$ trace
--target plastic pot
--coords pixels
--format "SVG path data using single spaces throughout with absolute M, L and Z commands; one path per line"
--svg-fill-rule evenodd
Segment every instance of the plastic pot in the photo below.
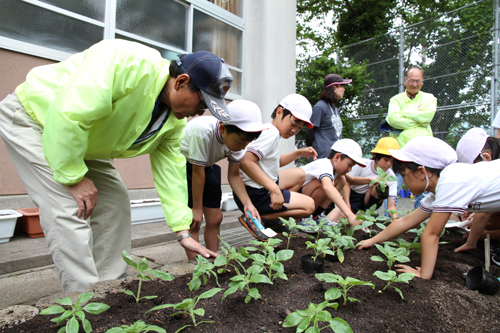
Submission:
M 38 208 L 26 208 L 18 209 L 17 211 L 24 215 L 18 219 L 21 221 L 23 230 L 27 233 L 28 237 L 35 238 L 44 237 L 44 233 L 40 224 L 39 212 Z
M 363 235 L 362 238 L 364 240 L 366 240 L 371 238 L 377 235 L 379 232 L 375 230 L 370 231 L 372 232 Z
M 324 259 L 320 256 L 317 257 L 315 262 L 313 259 L 315 254 L 307 254 L 302 256 L 301 257 L 301 267 L 304 272 L 308 274 L 318 272 L 316 273 L 320 273 L 323 269 L 324 263 Z
M 324 259 L 329 262 L 335 263 L 339 262 L 339 260 L 337 256 L 335 255 L 325 254 Z
M 483 267 L 481 266 L 476 266 L 468 272 L 466 279 L 466 287 L 470 290 L 476 290 L 481 293 L 489 295 L 495 295 L 499 291 L 500 287 L 500 281 L 496 278 Z
M 399 194 L 402 199 L 403 198 L 407 198 L 406 194 L 406 190 L 402 189 L 399 191 Z

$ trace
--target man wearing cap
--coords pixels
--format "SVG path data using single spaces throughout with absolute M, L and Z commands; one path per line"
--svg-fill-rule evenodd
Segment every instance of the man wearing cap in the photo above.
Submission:
M 230 120 L 223 98 L 233 79 L 222 59 L 209 52 L 197 52 L 183 56 L 180 60 L 170 63 L 155 50 L 140 44 L 121 40 L 104 40 L 60 63 L 33 68 L 28 74 L 26 81 L 17 87 L 14 94 L 7 96 L 0 104 L 0 132 L 16 168 L 30 196 L 39 208 L 41 224 L 64 291 L 84 291 L 89 285 L 102 280 L 126 278 L 127 265 L 120 256 L 123 250 L 131 252 L 131 228 L 130 203 L 127 190 L 111 160 L 149 154 L 156 189 L 160 198 L 167 223 L 177 235 L 181 245 L 206 257 L 216 256 L 191 238 L 188 233 L 193 216 L 187 204 L 185 159 L 179 152 L 187 117 L 202 114 L 207 107 L 220 120 Z
M 396 138 L 401 148 L 409 141 L 415 137 L 424 136 L 433 136 L 430 124 L 436 112 L 437 100 L 431 93 L 420 92 L 424 82 L 424 74 L 423 70 L 417 67 L 411 67 L 405 72 L 404 84 L 406 88 L 405 92 L 393 96 L 390 101 L 386 121 L 392 128 L 397 130 L 400 134 L 395 134 L 391 131 L 391 136 Z M 415 209 L 419 206 L 424 195 L 420 195 L 415 198 Z M 399 174 L 395 174 L 398 178 L 398 194 L 403 184 L 402 178 Z
M 345 84 L 350 83 L 352 79 L 343 79 L 339 74 L 329 74 L 324 79 L 324 89 L 321 93 L 318 101 L 313 108 L 311 119 L 313 126 L 311 129 L 306 129 L 306 145 L 314 148 L 318 154 L 318 158 L 327 158 L 330 152 L 330 149 L 334 143 L 342 138 L 342 123 L 339 110 L 337 106 L 338 102 L 344 97 L 345 89 Z

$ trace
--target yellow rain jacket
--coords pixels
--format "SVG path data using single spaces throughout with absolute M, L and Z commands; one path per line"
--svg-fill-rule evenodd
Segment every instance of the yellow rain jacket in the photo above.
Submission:
M 420 136 L 433 136 L 430 124 L 436 112 L 437 100 L 433 94 L 427 93 L 420 91 L 413 100 L 408 97 L 406 91 L 392 97 L 389 104 L 388 113 L 386 120 L 392 128 L 404 130 L 398 135 L 391 134 L 390 136 L 396 138 L 401 148 L 409 141 L 414 138 Z
M 47 163 L 54 170 L 54 180 L 65 185 L 77 184 L 88 171 L 84 160 L 128 158 L 144 154 L 149 154 L 156 189 L 160 197 L 167 224 L 175 231 L 189 229 L 193 216 L 187 204 L 187 190 L 185 166 L 185 159 L 180 152 L 180 144 L 187 121 L 178 119 L 171 113 L 161 129 L 148 139 L 137 144 L 133 144 L 149 124 L 156 101 L 169 76 L 169 61 L 162 58 L 158 51 L 140 44 L 121 40 L 104 40 L 85 51 L 74 55 L 60 63 L 35 68 L 28 73 L 26 81 L 16 88 L 16 94 L 31 117 L 43 126 L 42 142 Z

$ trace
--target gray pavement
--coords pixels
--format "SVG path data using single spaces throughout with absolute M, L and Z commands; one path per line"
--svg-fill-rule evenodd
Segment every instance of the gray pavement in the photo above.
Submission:
M 60 283 L 44 238 L 31 239 L 21 232 L 17 232 L 10 242 L 0 244 L 0 304 L 0 310 L 13 305 L 34 305 L 41 299 L 52 296 L 56 298 L 61 291 Z M 150 267 L 164 270 L 174 274 L 183 274 L 191 271 L 194 265 L 188 262 L 183 249 L 175 242 L 175 234 L 167 227 L 165 222 L 132 225 L 132 255 L 137 261 L 141 257 L 147 257 Z M 223 212 L 223 221 L 221 227 L 221 237 L 233 247 L 241 246 L 253 238 L 244 228 L 240 227 L 237 217 L 241 214 L 238 210 L 230 212 Z M 398 210 L 406 211 L 413 208 L 413 201 L 409 199 L 400 199 L 397 206 Z M 130 279 L 135 276 L 134 271 L 129 270 Z M 378 211 L 383 213 L 383 207 Z M 203 239 L 199 239 L 202 244 Z

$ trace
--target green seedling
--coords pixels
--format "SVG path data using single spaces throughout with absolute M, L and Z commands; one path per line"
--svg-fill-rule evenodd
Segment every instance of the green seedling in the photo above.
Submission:
M 387 287 L 391 287 L 398 292 L 401 298 L 404 299 L 402 291 L 398 288 L 391 285 L 394 283 L 399 282 L 403 282 L 408 284 L 410 280 L 412 280 L 415 275 L 416 274 L 410 273 L 401 273 L 398 277 L 396 272 L 392 270 L 386 271 L 388 272 L 377 271 L 373 274 L 377 277 L 382 280 L 387 281 L 387 282 L 386 286 L 381 290 L 385 290 Z
M 355 231 L 360 229 L 363 228 L 362 225 L 358 225 L 354 227 L 351 226 L 346 218 L 340 218 L 339 217 L 337 226 L 341 229 L 342 234 L 353 237 Z
M 288 226 L 289 230 L 293 231 L 293 230 L 297 229 L 302 230 L 310 229 L 308 227 L 302 226 L 297 224 L 295 219 L 291 218 L 291 217 L 287 220 L 286 220 L 281 217 L 278 218 L 284 223 L 284 224 Z M 283 236 L 287 237 L 287 250 L 289 247 L 289 243 L 291 239 L 297 237 L 291 233 L 282 232 Z
M 330 245 L 331 239 L 329 238 L 321 238 L 323 239 L 318 239 L 313 243 L 309 241 L 304 242 L 306 243 L 307 249 L 311 248 L 314 250 L 315 254 L 313 258 L 313 261 L 317 261 L 316 260 L 319 255 L 328 254 L 335 256 L 335 253 L 330 249 Z
M 234 261 L 243 269 L 242 263 L 248 259 L 250 255 L 246 248 L 241 247 L 237 250 L 229 245 L 228 243 L 224 241 L 219 237 L 219 238 L 223 245 L 221 249 L 224 255 L 219 255 L 214 261 L 214 265 L 218 267 L 223 266 L 223 268 L 219 268 L 217 271 L 219 274 L 228 272 L 228 265 L 230 265 L 234 268 L 236 273 L 240 274 L 237 266 L 229 262 Z
M 224 292 L 221 302 L 229 295 L 235 292 L 239 289 L 241 291 L 247 290 L 247 295 L 245 298 L 245 303 L 249 303 L 252 298 L 257 299 L 261 297 L 259 292 L 257 288 L 250 288 L 250 283 L 265 283 L 272 284 L 272 281 L 265 275 L 261 274 L 264 267 L 253 265 L 245 271 L 245 274 L 240 274 L 235 276 L 231 278 L 231 282 L 229 284 L 229 288 Z
M 167 273 L 160 270 L 154 270 L 148 267 L 147 259 L 144 256 L 140 261 L 138 265 L 127 252 L 123 249 L 122 256 L 123 260 L 130 266 L 135 269 L 138 273 L 139 283 L 138 287 L 137 296 L 132 292 L 128 290 L 122 290 L 125 294 L 130 295 L 134 297 L 137 303 L 142 299 L 152 299 L 158 297 L 154 295 L 152 296 L 146 296 L 140 297 L 141 289 L 143 280 L 151 280 L 151 276 L 147 274 L 152 274 L 158 278 L 165 281 L 172 281 L 175 277 L 171 274 Z
M 195 316 L 204 316 L 205 312 L 204 308 L 196 308 L 196 307 L 200 299 L 207 299 L 212 297 L 222 290 L 222 288 L 213 288 L 192 299 L 188 297 L 181 302 L 176 304 L 165 304 L 152 308 L 145 313 L 171 307 L 175 310 L 180 310 L 170 315 L 171 317 L 180 314 L 185 314 L 190 316 L 194 325 L 186 325 L 178 329 L 176 333 L 181 331 L 186 328 L 192 326 L 196 327 L 201 324 L 206 323 L 213 323 L 213 321 L 202 321 L 197 323 Z
M 376 248 L 387 258 L 385 259 L 380 256 L 372 256 L 370 259 L 374 261 L 387 262 L 390 270 L 392 266 L 396 261 L 402 263 L 411 261 L 406 254 L 406 248 L 393 248 L 389 243 L 384 243 L 384 246 L 379 244 L 375 244 Z
M 347 322 L 340 318 L 332 318 L 331 314 L 327 311 L 323 309 L 327 307 L 337 309 L 339 303 L 331 303 L 327 300 L 319 304 L 310 303 L 306 310 L 298 310 L 288 315 L 283 323 L 282 327 L 292 327 L 297 326 L 296 332 L 298 333 L 306 331 L 306 333 L 316 333 L 329 327 L 336 333 L 352 333 L 353 331 Z M 327 322 L 329 326 L 319 327 L 319 322 Z
M 388 176 L 387 172 L 382 171 L 384 170 L 378 166 L 377 167 L 377 171 L 378 177 L 370 182 L 370 186 L 378 182 L 381 190 L 384 193 L 387 186 L 387 182 L 397 181 L 397 178 L 393 176 Z
M 203 278 L 203 284 L 206 285 L 209 278 L 212 274 L 215 277 L 217 285 L 219 286 L 217 277 L 217 273 L 213 269 L 217 266 L 206 258 L 198 254 L 196 258 L 197 262 L 198 262 L 193 271 L 193 277 L 189 284 L 189 291 L 195 291 L 200 289 L 202 283 L 200 278 Z
M 417 235 L 413 241 L 413 243 L 417 243 L 420 239 L 425 229 L 426 225 L 427 224 L 423 222 L 419 224 L 420 228 L 416 228 L 408 230 L 407 232 L 416 233 Z M 440 232 L 440 237 L 442 237 L 446 230 L 444 227 L 441 233 Z M 446 244 L 449 242 L 439 242 L 439 244 Z
M 347 236 L 342 234 L 340 228 L 336 226 L 326 226 L 324 229 L 325 234 L 330 238 L 331 238 L 330 247 L 332 251 L 337 257 L 342 264 L 344 260 L 344 255 L 343 250 L 345 249 L 354 248 L 354 244 L 355 238 L 351 236 Z
M 137 333 L 148 332 L 152 331 L 160 333 L 166 333 L 166 330 L 160 327 L 153 325 L 147 325 L 144 321 L 140 320 L 135 323 L 129 326 L 127 325 L 123 325 L 119 327 L 115 327 L 110 329 L 105 332 L 108 333 Z
M 368 229 L 371 235 L 373 224 L 382 229 L 385 229 L 385 225 L 383 223 L 387 222 L 389 220 L 387 217 L 383 216 L 378 216 L 377 208 L 376 204 L 375 204 L 365 211 L 361 210 L 359 210 L 360 214 L 356 218 L 365 222 L 362 223 L 362 228 L 368 228 Z
M 344 302 L 344 306 L 348 300 L 352 302 L 359 302 L 359 300 L 351 297 L 347 297 L 347 293 L 352 287 L 357 286 L 369 286 L 373 289 L 376 287 L 370 282 L 361 281 L 357 279 L 349 277 L 343 278 L 339 275 L 328 273 L 319 273 L 315 275 L 318 280 L 330 283 L 337 283 L 343 289 L 336 288 L 332 288 L 326 291 L 325 295 L 325 299 L 330 300 L 334 300 L 343 297 Z
M 404 254 L 405 256 L 409 256 L 412 251 L 414 251 L 418 253 L 421 253 L 421 244 L 419 243 L 415 243 L 409 242 L 400 237 L 396 239 L 397 243 L 388 241 L 384 243 L 391 245 L 392 246 L 398 246 L 401 248 L 405 249 L 405 253 Z
M 277 278 L 280 278 L 284 280 L 289 280 L 284 272 L 284 267 L 281 262 L 287 261 L 293 257 L 294 252 L 293 250 L 285 249 L 281 250 L 276 253 L 274 251 L 274 247 L 283 241 L 279 239 L 272 238 L 265 242 L 261 242 L 253 240 L 249 242 L 262 247 L 261 253 L 255 253 L 249 256 L 253 261 L 252 265 L 261 266 L 268 275 L 268 276 L 272 282 Z
M 87 303 L 93 296 L 93 292 L 87 292 L 79 295 L 76 304 L 73 306 L 71 298 L 67 297 L 62 299 L 56 299 L 56 302 L 61 305 L 52 306 L 42 310 L 39 314 L 44 315 L 62 314 L 58 317 L 51 319 L 51 321 L 55 322 L 58 326 L 67 320 L 67 324 L 58 330 L 58 333 L 78 333 L 79 329 L 79 319 L 82 323 L 83 328 L 86 333 L 92 332 L 92 328 L 90 322 L 85 317 L 84 311 L 93 314 L 98 314 L 109 309 L 109 306 L 103 303 Z M 61 306 L 70 306 L 71 310 L 66 310 Z M 86 302 L 86 305 L 82 307 Z

